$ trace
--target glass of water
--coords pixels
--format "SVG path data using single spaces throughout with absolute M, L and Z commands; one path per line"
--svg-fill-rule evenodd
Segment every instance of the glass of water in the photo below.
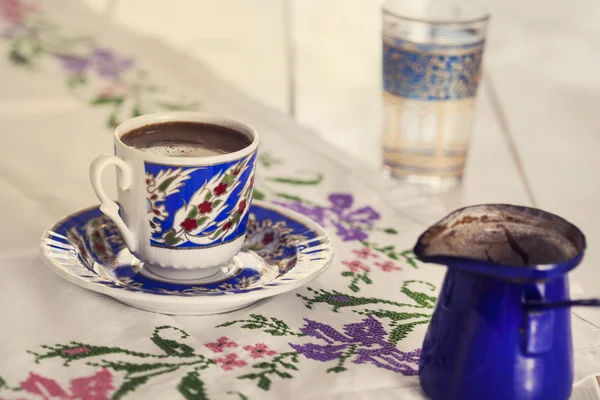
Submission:
M 383 122 L 383 162 L 386 175 L 427 186 L 433 189 L 442 190 L 452 187 L 461 180 L 465 166 L 476 93 L 482 70 L 482 60 L 486 29 L 490 14 L 483 5 L 467 1 L 439 0 L 392 0 L 383 5 L 383 99 L 384 109 Z

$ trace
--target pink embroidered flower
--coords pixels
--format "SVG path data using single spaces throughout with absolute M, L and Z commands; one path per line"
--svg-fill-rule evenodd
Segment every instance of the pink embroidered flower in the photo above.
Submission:
M 0 0 L 0 13 L 3 19 L 10 23 L 14 24 L 18 24 L 22 22 L 28 13 L 38 11 L 37 5 L 29 4 L 21 0 Z
M 257 343 L 256 345 L 252 346 L 253 345 L 249 345 L 242 347 L 246 350 L 251 352 L 251 357 L 256 359 L 258 358 L 262 358 L 265 356 L 272 356 L 277 354 L 277 352 L 269 349 L 266 344 L 262 343 Z
M 394 263 L 391 261 L 387 261 L 382 263 L 377 262 L 374 264 L 378 266 L 385 272 L 398 271 L 403 269 Z
M 379 258 L 379 255 L 375 254 L 369 247 L 365 247 L 359 250 L 352 250 L 356 255 L 359 259 Z
M 92 376 L 73 379 L 70 382 L 70 394 L 61 387 L 55 380 L 43 377 L 34 373 L 30 373 L 29 377 L 21 383 L 21 387 L 26 393 L 38 395 L 45 399 L 54 398 L 66 400 L 78 399 L 79 400 L 108 400 L 110 397 L 110 391 L 114 389 L 112 383 L 113 379 L 112 375 L 108 369 L 104 368 Z
M 370 271 L 370 267 L 366 265 L 364 265 L 361 261 L 357 260 L 353 260 L 355 261 L 343 261 L 342 263 L 347 266 L 350 270 L 354 272 L 358 272 L 362 270 L 365 271 Z
M 218 363 L 219 363 L 224 370 L 231 370 L 236 367 L 242 367 L 248 364 L 245 361 L 238 359 L 238 355 L 233 353 L 229 354 L 223 358 L 218 358 L 213 360 Z
M 216 342 L 211 342 L 204 345 L 213 351 L 213 352 L 218 353 L 223 352 L 225 347 L 237 347 L 238 345 L 236 342 L 232 341 L 228 338 L 223 336 L 224 337 L 219 338 Z
M 85 347 L 79 347 L 77 348 L 72 348 L 63 350 L 63 353 L 72 355 L 74 354 L 78 354 L 85 353 L 89 351 L 89 349 Z

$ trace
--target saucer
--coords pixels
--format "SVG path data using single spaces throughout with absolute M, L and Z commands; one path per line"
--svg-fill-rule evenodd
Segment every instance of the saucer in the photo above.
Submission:
M 165 278 L 156 273 L 157 268 L 148 267 L 129 252 L 119 231 L 113 222 L 102 213 L 97 206 L 76 212 L 57 222 L 44 233 L 41 240 L 41 252 L 47 266 L 63 278 L 81 287 L 107 295 L 130 306 L 153 312 L 177 315 L 200 315 L 222 313 L 245 307 L 261 299 L 293 290 L 315 279 L 327 269 L 331 263 L 333 255 L 331 240 L 320 226 L 305 216 L 280 206 L 265 202 L 252 201 L 244 247 L 231 263 L 210 276 L 194 280 L 177 280 Z

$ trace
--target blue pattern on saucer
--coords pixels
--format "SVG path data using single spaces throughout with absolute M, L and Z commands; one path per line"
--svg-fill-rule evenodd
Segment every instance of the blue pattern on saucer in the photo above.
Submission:
M 260 267 L 243 264 L 233 275 L 222 281 L 196 284 L 167 282 L 153 278 L 143 271 L 143 263 L 132 255 L 126 247 L 120 233 L 112 221 L 103 215 L 97 207 L 83 210 L 68 217 L 51 228 L 43 239 L 42 250 L 54 265 L 84 280 L 108 287 L 152 294 L 181 296 L 220 295 L 267 289 L 301 279 L 312 274 L 330 260 L 332 251 L 329 239 L 318 235 L 307 223 L 288 216 L 288 212 L 268 203 L 254 202 L 250 208 L 247 235 L 242 253 L 236 257 L 242 260 L 254 257 L 261 260 Z

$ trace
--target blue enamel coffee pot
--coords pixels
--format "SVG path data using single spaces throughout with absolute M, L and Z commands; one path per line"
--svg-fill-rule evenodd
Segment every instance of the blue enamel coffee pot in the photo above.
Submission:
M 583 233 L 576 227 L 560 217 L 537 209 L 506 205 L 478 205 L 455 211 L 422 234 L 413 250 L 421 262 L 443 264 L 448 268 L 430 325 L 423 344 L 420 365 L 420 382 L 425 393 L 434 400 L 565 400 L 569 398 L 573 381 L 573 361 L 570 316 L 570 306 L 579 305 L 599 306 L 599 300 L 570 301 L 567 273 L 581 263 L 586 245 Z

